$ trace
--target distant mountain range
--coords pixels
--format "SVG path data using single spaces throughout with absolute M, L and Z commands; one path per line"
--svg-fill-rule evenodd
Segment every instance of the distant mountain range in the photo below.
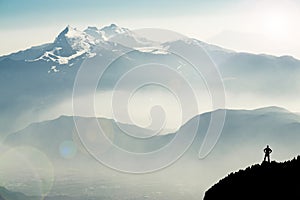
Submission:
M 0 132 L 2 136 L 20 129 L 35 121 L 41 121 L 56 117 L 62 114 L 70 114 L 73 84 L 78 70 L 83 61 L 97 57 L 105 64 L 116 55 L 129 50 L 135 50 L 135 53 L 123 58 L 113 70 L 104 78 L 105 86 L 104 90 L 110 90 L 113 84 L 124 72 L 137 64 L 147 61 L 154 61 L 171 66 L 176 70 L 180 71 L 179 66 L 183 65 L 170 54 L 166 53 L 178 48 L 191 55 L 198 49 L 204 49 L 216 64 L 224 81 L 229 106 L 234 107 L 238 104 L 246 106 L 255 103 L 255 105 L 295 105 L 295 99 L 299 97 L 300 61 L 288 56 L 278 57 L 267 55 L 257 55 L 246 53 L 240 53 L 229 50 L 194 39 L 187 38 L 161 43 L 146 38 L 126 28 L 112 24 L 103 28 L 89 27 L 82 31 L 69 26 L 59 33 L 53 42 L 34 47 L 8 55 L 0 57 L 0 89 L 2 98 L 0 100 Z M 64 102 L 68 102 L 66 106 L 59 107 L 59 113 L 50 110 Z M 166 51 L 162 52 L 156 49 L 161 49 Z M 192 70 L 188 73 L 193 74 Z
M 28 199 L 36 200 L 40 198 L 36 197 L 31 197 L 27 196 L 22 193 L 18 192 L 12 192 L 3 187 L 0 187 L 0 199 L 3 200 L 9 200 L 7 199 L 16 200 L 30 200 Z
M 288 158 L 296 154 L 300 153 L 300 148 L 298 144 L 300 137 L 300 116 L 278 107 L 269 107 L 253 110 L 226 110 L 227 115 L 224 127 L 219 140 L 217 144 L 209 156 L 218 160 L 231 160 L 236 158 L 240 162 L 231 164 L 240 166 L 246 163 L 253 162 L 261 159 L 261 150 L 266 144 L 270 144 L 274 151 L 275 158 L 280 160 Z M 74 121 L 72 116 L 63 116 L 53 120 L 32 124 L 26 128 L 17 132 L 8 135 L 4 141 L 4 144 L 15 147 L 18 146 L 31 146 L 38 149 L 43 152 L 54 161 L 57 160 L 69 162 L 73 160 L 76 162 L 79 158 L 90 159 L 78 136 Z M 146 140 L 135 139 L 127 135 L 123 130 L 119 128 L 119 123 L 109 119 L 99 118 L 98 120 L 105 132 L 111 134 L 107 136 L 117 145 L 129 151 L 136 152 L 148 152 L 159 148 L 165 145 L 173 139 L 176 134 L 158 135 Z M 212 111 L 195 117 L 182 126 L 179 131 L 182 129 L 186 131 L 193 130 L 194 120 L 199 120 L 199 125 L 196 138 L 193 144 L 182 159 L 197 160 L 199 149 L 202 143 L 211 118 Z M 74 155 L 70 158 L 65 156 L 61 149 L 61 145 L 65 142 L 72 142 L 76 151 Z M 96 126 L 90 126 L 93 122 L 92 118 L 76 117 L 86 125 L 86 134 L 96 132 L 98 130 L 90 130 Z M 149 130 L 131 125 L 122 124 L 131 129 L 147 135 Z M 218 110 L 212 112 L 219 112 Z
M 300 198 L 300 195 L 298 191 L 300 174 L 299 170 L 300 164 L 300 156 L 292 160 L 281 163 L 278 163 L 274 161 L 270 163 L 264 162 L 260 165 L 257 164 L 240 171 L 230 174 L 226 177 L 210 188 L 205 194 L 204 200 L 209 200 L 230 199 L 234 200 L 243 199 L 247 200 L 260 199 L 296 199 Z
M 44 197 L 38 196 L 28 196 L 20 192 L 13 192 L 3 187 L 0 187 L 0 200 L 37 200 L 43 198 L 46 200 L 68 200 L 81 199 L 85 197 L 64 196 L 48 196 Z M 98 199 L 95 197 L 90 197 L 90 199 Z

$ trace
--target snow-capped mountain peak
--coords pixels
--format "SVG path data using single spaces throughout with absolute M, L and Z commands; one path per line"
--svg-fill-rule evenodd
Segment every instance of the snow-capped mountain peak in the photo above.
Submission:
M 79 51 L 89 51 L 91 46 L 96 44 L 96 42 L 95 38 L 88 34 L 83 31 L 77 30 L 77 29 L 70 26 L 68 26 L 59 34 L 54 43 L 58 43 L 57 44 L 66 46 L 70 45 L 72 49 L 72 50 Z
M 78 29 L 69 25 L 65 28 L 66 32 L 66 36 L 71 37 L 74 35 L 75 35 L 81 32 L 82 31 L 76 30 Z
M 70 67 L 74 64 L 70 61 L 79 57 L 91 57 L 95 55 L 92 50 L 93 50 L 93 47 L 100 42 L 90 35 L 84 32 L 72 27 L 69 25 L 58 35 L 53 43 L 49 45 L 46 51 L 44 51 L 42 55 L 32 60 L 26 60 L 29 62 L 37 61 L 39 60 L 43 60 L 47 62 L 52 62 L 60 65 L 64 65 L 69 64 Z M 57 72 L 59 71 L 54 71 Z
M 117 35 L 122 34 L 126 34 L 130 36 L 132 36 L 132 32 L 129 29 L 117 26 L 116 24 L 112 24 L 108 26 L 106 26 L 100 29 L 101 32 L 104 39 L 107 40 L 108 40 L 116 36 Z
M 103 40 L 108 41 L 114 42 L 122 45 L 125 46 L 133 48 L 142 47 L 146 47 L 158 45 L 156 43 L 141 36 L 130 30 L 130 29 L 118 26 L 116 24 L 112 24 L 99 29 L 98 32 L 102 34 L 101 35 Z
M 93 37 L 97 40 L 102 40 L 104 41 L 102 30 L 101 32 L 97 27 L 92 27 L 90 26 L 84 30 L 85 33 Z
M 100 29 L 96 27 L 89 27 L 82 31 L 69 25 L 60 32 L 56 38 L 53 43 L 51 43 L 45 51 L 41 52 L 41 54 L 33 59 L 28 60 L 26 61 L 31 62 L 41 60 L 48 62 L 53 62 L 53 65 L 66 65 L 73 66 L 73 61 L 77 60 L 77 58 L 83 59 L 92 57 L 97 54 L 101 56 L 103 52 L 111 52 L 122 51 L 123 48 L 127 48 L 126 45 L 118 45 L 123 43 L 121 41 L 128 39 L 129 35 L 132 35 L 130 30 L 124 28 L 118 27 L 114 24 L 113 24 Z M 108 39 L 118 35 L 122 35 L 120 42 L 112 41 Z M 126 33 L 124 39 L 123 37 L 123 33 Z M 50 72 L 55 71 L 50 69 Z
M 92 27 L 90 26 L 84 30 L 85 33 L 95 38 L 96 39 L 98 39 L 106 41 L 111 41 L 109 40 L 115 37 L 115 36 L 123 34 L 130 35 L 130 36 L 133 35 L 131 31 L 129 29 L 117 26 L 116 24 L 112 24 L 108 26 L 104 26 L 103 28 L 99 29 L 96 27 Z

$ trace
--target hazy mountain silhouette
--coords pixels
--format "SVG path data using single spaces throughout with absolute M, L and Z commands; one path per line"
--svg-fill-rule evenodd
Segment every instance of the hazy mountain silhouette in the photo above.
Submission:
M 22 149 L 23 146 L 36 149 L 50 161 L 55 169 L 55 171 L 68 174 L 70 169 L 76 169 L 75 174 L 79 180 L 84 180 L 80 175 L 91 172 L 93 178 L 103 180 L 109 180 L 108 185 L 113 186 L 114 181 L 126 180 L 126 186 L 130 182 L 141 181 L 150 182 L 154 180 L 167 180 L 169 185 L 178 182 L 186 188 L 194 188 L 193 185 L 197 185 L 197 194 L 200 200 L 204 192 L 209 186 L 217 182 L 220 178 L 232 171 L 243 168 L 253 163 L 257 163 L 263 159 L 263 149 L 267 143 L 273 148 L 272 159 L 281 160 L 285 160 L 295 155 L 299 154 L 300 150 L 299 142 L 300 138 L 300 117 L 284 109 L 276 107 L 268 107 L 254 110 L 226 110 L 227 115 L 223 131 L 218 142 L 213 150 L 206 159 L 200 160 L 198 158 L 199 149 L 201 145 L 211 118 L 211 112 L 205 113 L 195 117 L 186 122 L 181 128 L 187 131 L 193 130 L 193 121 L 199 119 L 200 121 L 195 141 L 180 160 L 170 167 L 157 173 L 150 174 L 140 180 L 136 180 L 128 176 L 124 177 L 105 168 L 92 158 L 84 149 L 77 135 L 74 121 L 72 116 L 63 116 L 56 119 L 32 124 L 26 128 L 9 135 L 3 143 L 14 149 Z M 100 118 L 98 119 L 112 134 L 110 138 L 116 144 L 122 148 L 135 152 L 147 152 L 158 148 L 168 143 L 177 134 L 172 134 L 155 136 L 148 140 L 142 140 L 134 139 L 128 136 L 121 131 L 113 120 Z M 66 142 L 72 142 L 77 151 L 69 156 L 60 148 Z M 87 127 L 86 133 L 93 133 L 94 131 L 90 129 L 91 118 L 82 117 L 78 117 Z M 131 125 L 126 125 L 133 129 L 137 130 L 147 135 L 147 130 Z M 12 169 L 16 167 L 16 172 L 20 171 L 19 165 L 13 163 L 14 158 L 12 155 L 11 161 L 13 165 L 8 167 Z M 26 152 L 18 151 L 20 155 L 31 160 L 33 157 Z M 114 194 L 122 194 L 124 190 L 114 190 Z M 63 176 L 59 173 L 54 176 L 58 178 Z M 138 194 L 138 190 L 130 191 L 131 193 Z M 170 192 L 176 197 L 178 193 Z M 101 141 L 94 141 L 98 144 Z M 113 176 L 109 175 L 113 172 Z M 109 196 L 112 194 L 104 194 Z M 179 195 L 178 199 L 182 199 Z
M 299 199 L 300 195 L 299 191 L 300 185 L 299 178 L 300 180 L 300 156 L 292 160 L 280 163 L 274 161 L 270 163 L 264 162 L 261 164 L 257 164 L 235 173 L 230 174 L 225 178 L 221 180 L 216 184 L 209 189 L 205 194 L 204 200 L 213 200 L 226 199 L 237 200 L 244 199 L 246 200 L 263 199 L 267 200 L 272 199 Z
M 0 185 L 0 200 L 38 200 L 42 199 L 49 200 L 77 200 L 86 198 L 83 196 L 78 197 L 61 195 L 59 196 L 47 196 L 43 197 L 39 196 L 28 196 L 20 192 L 14 192 L 9 190 L 4 187 L 1 187 Z M 90 197 L 89 199 L 97 200 L 96 199 L 98 198 L 94 197 Z
M 14 192 L 10 191 L 3 187 L 0 187 L 0 200 L 38 200 L 39 198 L 37 197 L 27 196 L 20 192 Z
M 226 110 L 226 119 L 222 133 L 218 142 L 211 154 L 212 157 L 220 159 L 229 159 L 234 157 L 238 158 L 243 156 L 246 152 L 248 162 L 243 164 L 247 164 L 257 161 L 260 157 L 251 153 L 252 150 L 257 151 L 264 147 L 267 142 L 274 148 L 277 159 L 285 159 L 300 152 L 300 148 L 297 141 L 300 139 L 300 116 L 278 107 L 267 107 L 254 110 Z M 73 141 L 79 150 L 83 150 L 83 148 L 77 134 L 75 124 L 72 116 L 62 116 L 56 119 L 32 124 L 26 128 L 9 135 L 3 143 L 10 146 L 32 146 L 39 149 L 53 159 L 62 159 L 60 154 L 59 147 L 64 141 Z M 99 118 L 98 121 L 112 136 L 113 142 L 117 145 L 132 152 L 148 152 L 159 148 L 170 142 L 176 134 L 159 135 L 146 140 L 131 137 L 121 130 L 116 122 L 110 119 Z M 199 120 L 199 125 L 196 138 L 193 144 L 185 155 L 186 158 L 196 160 L 198 156 L 199 149 L 201 145 L 210 121 L 212 112 L 208 112 L 195 117 L 186 122 L 180 129 L 187 131 L 194 129 L 194 120 Z M 127 130 L 138 132 L 142 135 L 149 135 L 150 131 L 136 126 L 131 125 L 121 124 L 122 126 L 126 126 Z M 82 117 L 76 117 L 86 124 L 87 132 L 96 132 L 90 127 L 94 127 L 92 118 Z M 76 152 L 81 156 L 82 151 Z M 86 153 L 82 155 L 86 158 Z

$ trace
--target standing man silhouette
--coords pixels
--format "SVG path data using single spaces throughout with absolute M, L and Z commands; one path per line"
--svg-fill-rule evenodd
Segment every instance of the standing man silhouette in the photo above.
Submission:
M 267 158 L 267 162 L 270 162 L 270 155 L 272 152 L 272 150 L 269 146 L 268 144 L 267 146 L 264 150 L 265 155 L 264 158 L 264 162 L 265 162 Z

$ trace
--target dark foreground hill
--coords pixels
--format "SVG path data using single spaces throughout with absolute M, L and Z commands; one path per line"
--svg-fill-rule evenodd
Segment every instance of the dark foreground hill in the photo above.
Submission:
M 292 160 L 281 163 L 278 163 L 274 161 L 270 163 L 265 162 L 260 165 L 254 165 L 245 169 L 229 175 L 210 188 L 205 194 L 204 200 L 217 200 L 221 199 L 242 200 L 258 200 L 262 199 L 267 200 L 283 199 L 287 200 L 292 199 L 300 199 L 300 156 Z

